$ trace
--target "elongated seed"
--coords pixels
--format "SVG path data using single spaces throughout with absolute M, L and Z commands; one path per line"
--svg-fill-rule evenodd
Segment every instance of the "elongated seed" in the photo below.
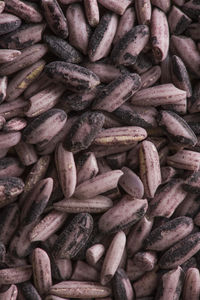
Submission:
M 50 288 L 50 293 L 57 296 L 62 297 L 84 298 L 88 297 L 91 298 L 97 297 L 95 298 L 100 298 L 109 296 L 111 294 L 111 290 L 109 287 L 105 287 L 97 283 L 81 281 L 64 281 L 55 285 Z

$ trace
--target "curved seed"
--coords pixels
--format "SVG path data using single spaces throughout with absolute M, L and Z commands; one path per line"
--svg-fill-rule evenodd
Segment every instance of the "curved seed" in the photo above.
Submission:
M 66 41 L 63 39 L 53 35 L 44 35 L 43 39 L 48 46 L 50 51 L 55 55 L 65 62 L 74 63 L 78 64 L 79 63 L 82 61 L 82 55 L 73 47 Z
M 99 230 L 104 233 L 113 233 L 124 229 L 128 227 L 129 227 L 139 221 L 144 215 L 147 210 L 148 205 L 146 199 L 142 200 L 136 199 L 130 196 L 125 196 L 124 198 L 100 217 L 98 227 L 99 225 Z
M 123 123 L 128 125 L 137 126 L 144 128 L 148 128 L 157 127 L 156 117 L 157 115 L 157 110 L 153 107 L 149 107 L 133 106 L 125 103 L 115 110 L 114 113 Z
M 176 35 L 180 35 L 181 34 L 187 29 L 189 25 L 192 21 L 187 15 L 188 14 L 184 14 L 182 10 L 173 5 L 168 16 L 168 22 L 170 30 L 171 33 Z
M 179 178 L 178 179 L 174 179 L 163 186 L 159 189 L 157 191 L 154 197 L 151 201 L 149 207 L 148 215 L 151 217 L 160 216 L 168 218 L 173 214 L 175 210 L 178 206 L 184 199 L 187 193 L 182 189 L 183 180 Z
M 68 89 L 69 89 L 76 92 L 79 91 L 79 92 L 96 87 L 100 82 L 98 77 L 91 71 L 83 67 L 73 64 L 60 61 L 55 61 L 46 65 L 45 69 L 47 76 L 61 82 L 65 84 L 67 84 Z
M 33 222 L 37 221 L 40 216 L 43 212 L 48 202 L 52 192 L 53 186 L 53 179 L 49 177 L 44 179 L 39 182 L 34 186 L 34 190 L 32 190 L 24 206 L 21 211 L 21 223 L 25 226 L 30 224 Z
M 25 24 L 10 33 L 3 36 L 2 37 L 0 41 L 0 46 L 4 48 L 12 49 L 18 49 L 20 50 L 33 45 L 41 41 L 43 32 L 44 31 L 46 26 L 43 22 L 39 24 Z M 15 50 L 11 50 L 9 51 L 13 51 Z M 17 52 L 16 50 L 14 51 Z
M 161 299 L 166 300 L 179 299 L 181 294 L 184 281 L 184 273 L 181 267 L 177 267 L 177 268 L 168 272 L 161 276 L 160 283 L 158 286 L 157 292 L 155 298 L 157 300 Z
M 99 24 L 97 26 L 89 41 L 88 48 L 88 54 L 90 61 L 94 62 L 104 57 L 109 53 L 111 45 L 115 35 L 117 29 L 118 19 L 117 15 L 115 14 L 107 13 L 102 16 L 102 17 Z
M 8 244 L 15 231 L 18 226 L 19 222 L 19 212 L 18 205 L 15 203 L 7 205 L 2 209 L 1 208 L 0 217 L 0 240 L 6 245 Z
M 78 3 L 76 3 L 68 6 L 66 13 L 67 20 L 69 28 L 69 43 L 84 54 L 85 55 L 87 54 L 88 44 L 91 33 L 91 31 L 90 27 L 87 22 L 82 6 Z
M 123 175 L 122 171 L 118 170 L 112 170 L 114 171 L 107 172 L 97 176 L 82 183 L 76 187 L 75 191 L 74 196 L 80 199 L 89 199 L 98 195 L 106 192 L 117 187 L 118 182 L 119 178 Z
M 148 26 L 144 25 L 139 25 L 134 27 L 129 31 L 115 44 L 113 49 L 111 53 L 111 57 L 115 63 L 120 64 L 127 66 L 132 65 L 136 62 L 137 57 L 146 45 L 149 39 L 149 30 Z
M 101 244 L 96 244 L 91 247 L 87 249 L 86 254 L 86 259 L 89 264 L 95 266 L 96 264 L 100 259 L 103 255 L 105 251 L 105 247 Z
M 96 158 L 94 154 L 95 153 L 90 152 L 88 153 L 86 153 L 81 156 L 77 163 L 77 184 L 80 184 L 96 176 L 99 171 Z
M 27 67 L 35 63 L 40 59 L 46 54 L 48 49 L 46 45 L 44 44 L 35 44 L 35 45 L 28 47 L 22 50 L 20 55 L 16 57 L 17 58 L 13 61 L 3 64 L 0 68 L 0 75 L 10 75 Z
M 200 248 L 200 232 L 189 235 L 177 243 L 164 253 L 161 257 L 159 261 L 159 265 L 161 269 L 171 269 L 177 267 L 177 266 L 182 264 L 198 252 Z
M 46 88 L 37 93 L 31 97 L 30 97 L 28 101 L 28 105 L 25 110 L 25 115 L 30 118 L 38 116 L 52 108 L 59 102 L 61 96 L 65 90 L 66 89 L 63 85 L 57 84 L 51 84 Z
M 31 122 L 24 130 L 22 136 L 24 141 L 28 143 L 34 144 L 46 142 L 52 139 L 63 127 L 65 123 L 67 118 L 66 114 L 63 110 L 57 109 L 51 109 L 42 114 Z M 51 124 L 55 124 L 52 128 Z
M 22 204 L 26 198 L 29 192 L 34 186 L 34 185 L 42 179 L 43 179 L 44 176 L 48 168 L 50 160 L 50 156 L 48 156 L 47 155 L 39 158 L 38 160 L 27 175 L 26 177 L 24 189 L 23 193 L 20 198 L 20 204 Z
M 141 85 L 141 80 L 139 75 L 135 74 L 125 74 L 120 76 L 105 87 L 98 93 L 93 104 L 92 108 L 98 110 L 104 110 L 110 112 L 114 111 L 130 98 L 132 95 L 138 91 Z
M 130 169 L 126 167 L 122 167 L 122 169 L 121 169 L 124 174 L 120 177 L 119 181 L 119 185 L 125 190 L 125 192 L 134 197 L 140 199 L 142 199 L 144 194 L 144 187 L 142 182 L 140 178 Z
M 127 244 L 127 255 L 130 257 L 134 255 L 143 247 L 144 241 L 148 236 L 152 228 L 153 224 L 153 219 L 148 219 L 145 217 L 143 217 L 130 231 L 128 235 Z M 137 243 L 135 243 L 135 240 L 137 240 Z
M 179 56 L 173 55 L 171 59 L 171 69 L 172 81 L 177 88 L 181 89 L 186 91 L 187 95 L 187 97 L 191 97 L 192 95 L 192 89 L 190 80 L 189 75 L 185 66 L 183 62 Z
M 28 2 L 27 0 L 26 2 L 19 0 L 5 0 L 6 6 L 6 11 L 13 13 L 13 14 L 18 16 L 24 20 L 28 23 L 32 22 L 33 23 L 37 23 L 41 22 L 43 17 L 42 16 L 39 11 L 37 4 L 33 4 Z
M 2 76 L 4 77 L 0 77 L 0 103 L 1 103 L 5 100 L 7 93 L 7 87 L 8 81 L 6 76 Z M 1 123 L 0 125 L 0 129 L 2 126 L 1 124 L 6 120 L 1 120 L 0 123 Z M 1 61 L 1 49 L 0 51 L 0 63 Z M 1 119 L 3 118 L 0 115 Z M 7 58 L 7 55 L 6 56 Z
M 200 155 L 198 152 L 187 150 L 179 150 L 176 154 L 167 157 L 167 164 L 173 167 L 186 170 L 198 171 L 200 166 Z
M 167 222 L 153 230 L 149 235 L 145 241 L 144 244 L 145 249 L 158 251 L 162 251 L 165 250 L 191 233 L 193 229 L 194 225 L 192 219 L 184 216 L 180 217 L 179 217 Z
M 12 268 L 8 268 L 2 269 L 0 271 L 0 284 L 5 284 L 3 285 L 10 284 L 15 284 L 20 283 L 26 281 L 30 279 L 32 275 L 32 267 L 28 265 L 24 265 L 24 266 Z
M 190 37 L 172 35 L 170 41 L 173 54 L 177 55 L 178 56 L 182 59 L 186 66 L 195 76 L 199 77 L 200 73 L 200 55 L 195 43 Z
M 199 298 L 200 296 L 200 277 L 199 270 L 196 268 L 189 268 L 186 273 L 186 275 L 183 288 L 183 300 L 192 299 L 190 300 L 195 300 Z
M 141 75 L 141 88 L 147 88 L 152 86 L 160 79 L 162 72 L 161 73 L 161 68 L 158 66 L 153 66 L 153 67 L 149 69 L 149 70 L 142 74 Z
M 16 285 L 12 284 L 5 292 L 1 292 L 0 295 L 1 299 L 4 300 L 16 300 L 18 295 L 18 289 Z
M 48 214 L 42 219 L 39 222 L 34 228 L 30 231 L 29 236 L 31 242 L 40 241 L 44 241 L 50 237 L 53 234 L 64 224 L 67 218 L 67 214 L 62 210 L 62 212 L 54 211 L 53 211 Z
M 159 125 L 163 127 L 166 131 L 169 138 L 174 143 L 186 146 L 195 146 L 197 142 L 197 138 L 196 136 L 185 120 L 175 113 L 171 111 L 160 111 L 158 117 L 158 121 Z
M 176 104 L 181 101 L 186 99 L 186 92 L 177 88 L 172 84 L 170 83 L 171 84 L 167 84 L 159 85 L 141 90 L 134 94 L 132 98 L 131 99 L 131 103 L 134 105 L 151 106 L 156 106 L 168 104 Z
M 8 101 L 12 101 L 14 100 L 21 95 L 28 86 L 35 80 L 36 80 L 41 73 L 44 68 L 45 64 L 45 61 L 43 60 L 39 60 L 39 61 L 35 63 L 31 66 L 24 69 L 18 73 L 16 75 L 11 81 L 10 79 L 7 89 L 7 95 L 6 100 Z
M 53 247 L 53 253 L 54 257 L 61 258 L 72 258 L 76 256 L 79 252 L 86 244 L 92 232 L 93 228 L 93 219 L 91 215 L 87 213 L 81 213 L 76 215 L 70 223 L 60 234 L 56 240 Z
M 45 16 L 47 22 L 52 31 L 57 35 L 65 39 L 68 37 L 68 28 L 67 21 L 62 11 L 60 6 L 56 0 L 41 0 L 41 4 L 43 9 L 43 12 Z

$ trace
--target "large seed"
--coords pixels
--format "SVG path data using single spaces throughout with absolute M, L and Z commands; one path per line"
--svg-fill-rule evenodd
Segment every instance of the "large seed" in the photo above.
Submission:
M 185 120 L 175 113 L 170 111 L 160 111 L 159 115 L 158 116 L 158 121 L 159 125 L 163 127 L 165 129 L 170 140 L 174 143 L 186 146 L 195 146 L 197 142 L 197 137 L 188 125 Z
M 5 284 L 3 285 L 10 284 L 15 284 L 26 281 L 30 279 L 32 275 L 32 267 L 29 265 L 24 265 L 24 266 L 13 268 L 9 268 L 1 269 L 0 272 L 0 284 Z
M 160 216 L 169 218 L 173 214 L 175 210 L 178 206 L 184 199 L 187 193 L 187 192 L 183 190 L 182 186 L 183 182 L 181 178 L 175 178 L 177 179 L 173 179 L 159 189 L 157 191 L 154 198 L 150 201 L 149 209 L 148 213 L 149 217 L 151 217 Z
M 40 42 L 42 39 L 42 34 L 46 26 L 44 23 L 40 23 L 42 24 L 24 24 L 14 31 L 1 37 L 0 44 L 1 47 L 11 49 L 23 49 L 36 43 Z M 14 50 L 9 50 L 11 51 L 13 51 Z M 8 50 L 4 50 L 7 51 L 9 51 Z
M 33 64 L 43 57 L 47 52 L 48 49 L 46 45 L 44 44 L 37 44 L 26 48 L 22 50 L 20 55 L 18 56 L 17 56 L 15 60 L 4 64 L 0 67 L 0 75 L 10 75 L 27 67 Z
M 24 130 L 23 133 L 23 140 L 26 142 L 33 144 L 41 143 L 41 145 L 44 141 L 45 143 L 53 138 L 63 127 L 65 123 L 67 118 L 66 113 L 62 110 L 56 109 L 52 109 L 42 114 L 31 122 Z M 53 128 L 50 124 L 54 124 Z
M 112 170 L 114 171 L 107 172 L 97 176 L 82 183 L 76 187 L 75 191 L 74 196 L 80 199 L 88 199 L 96 196 L 100 194 L 104 193 L 117 187 L 118 182 L 119 178 L 123 175 L 122 171 L 118 170 Z
M 147 43 L 149 39 L 149 30 L 148 26 L 144 25 L 139 25 L 135 27 L 134 27 L 123 36 L 122 37 L 115 45 L 111 53 L 112 58 L 115 63 L 120 64 L 127 66 L 132 65 L 136 62 L 137 57 L 139 54 L 143 49 Z
M 172 300 L 173 299 L 180 299 L 180 297 L 184 281 L 184 273 L 181 267 L 177 267 L 177 268 L 173 270 L 166 273 L 161 277 L 159 286 L 158 287 L 155 299 L 157 300 L 164 299 Z
M 6 100 L 8 101 L 12 101 L 14 100 L 21 95 L 28 86 L 35 80 L 36 80 L 41 73 L 45 65 L 45 61 L 44 60 L 40 60 L 31 66 L 24 69 L 20 72 L 11 80 L 10 81 L 7 88 L 7 95 Z
M 69 40 L 70 44 L 80 51 L 85 55 L 87 54 L 88 44 L 91 32 L 90 26 L 88 24 L 82 7 L 79 3 L 75 3 L 68 6 L 66 13 L 67 20 L 69 27 Z
M 120 201 L 112 208 L 111 208 L 99 218 L 99 229 L 104 233 L 114 233 L 129 227 L 139 221 L 144 215 L 147 210 L 148 205 L 146 199 L 142 200 L 136 199 L 130 196 L 124 196 L 124 198 Z
M 54 33 L 59 36 L 65 39 L 67 38 L 68 34 L 68 28 L 67 21 L 57 1 L 58 0 L 41 0 L 41 3 L 46 20 L 49 26 Z
M 109 13 L 105 13 L 102 17 L 100 21 L 90 39 L 88 47 L 88 54 L 90 61 L 94 62 L 99 60 L 104 57 L 109 53 L 111 45 L 117 29 L 118 19 L 117 15 Z
M 110 112 L 114 111 L 130 98 L 133 94 L 139 90 L 141 84 L 141 80 L 139 75 L 135 74 L 125 74 L 120 76 L 109 84 L 101 90 L 99 92 L 94 102 L 93 103 L 93 109 L 109 111 Z
M 34 23 L 38 23 L 42 21 L 42 15 L 40 14 L 38 6 L 35 4 L 33 5 L 27 1 L 26 2 L 19 0 L 5 0 L 6 6 L 6 11 L 10 12 L 26 21 L 27 23 L 31 22 Z
M 90 236 L 93 229 L 93 220 L 91 215 L 87 213 L 80 213 L 75 216 L 71 222 L 61 233 L 58 237 L 53 247 L 53 254 L 55 257 L 64 258 L 72 258 L 76 256 L 80 250 L 84 247 L 88 240 Z
M 62 60 L 71 63 L 80 63 L 82 60 L 82 55 L 66 41 L 53 35 L 45 35 L 44 38 L 44 40 L 47 44 L 51 52 Z
M 159 85 L 145 89 L 143 89 L 132 96 L 134 97 L 131 98 L 131 102 L 133 105 L 152 106 L 156 106 L 168 104 L 177 104 L 177 102 L 181 101 L 185 99 L 186 99 L 186 92 L 177 88 L 172 84 L 171 83 L 169 84 L 165 84 Z
M 183 238 L 190 234 L 193 229 L 194 225 L 192 219 L 184 216 L 182 217 L 176 218 L 172 220 L 165 223 L 151 232 L 147 238 L 144 243 L 146 249 L 151 250 L 161 251 L 165 250 Z
M 177 266 L 182 264 L 198 252 L 200 248 L 200 232 L 189 235 L 177 243 L 164 253 L 160 259 L 159 264 L 160 268 L 165 269 L 171 269 L 177 267 Z
M 45 67 L 45 69 L 46 73 L 49 77 L 61 82 L 67 84 L 68 88 L 74 91 L 79 91 L 79 92 L 83 91 L 87 89 L 91 89 L 98 85 L 100 82 L 98 77 L 91 71 L 83 67 L 73 64 L 60 61 L 55 61 L 50 63 Z
M 30 232 L 29 235 L 31 242 L 40 241 L 44 241 L 47 239 L 54 233 L 63 225 L 67 218 L 67 214 L 63 212 L 63 208 L 62 211 L 62 212 L 53 211 L 46 215 Z

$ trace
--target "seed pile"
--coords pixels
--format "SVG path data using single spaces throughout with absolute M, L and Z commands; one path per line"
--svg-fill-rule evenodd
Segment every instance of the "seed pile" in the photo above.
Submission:
M 34 0 L 30 1 L 14 0 L 0 1 L 0 300 L 67 300 L 71 299 L 138 300 L 199 300 L 200 294 L 200 80 L 200 0 L 57 0 Z

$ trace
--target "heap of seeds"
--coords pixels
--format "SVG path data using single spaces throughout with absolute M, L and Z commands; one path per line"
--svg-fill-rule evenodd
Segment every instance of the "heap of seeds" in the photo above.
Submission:
M 69 299 L 108 300 L 200 300 L 200 72 L 200 0 L 72 0 L 0 0 L 0 300 L 65 300 Z

